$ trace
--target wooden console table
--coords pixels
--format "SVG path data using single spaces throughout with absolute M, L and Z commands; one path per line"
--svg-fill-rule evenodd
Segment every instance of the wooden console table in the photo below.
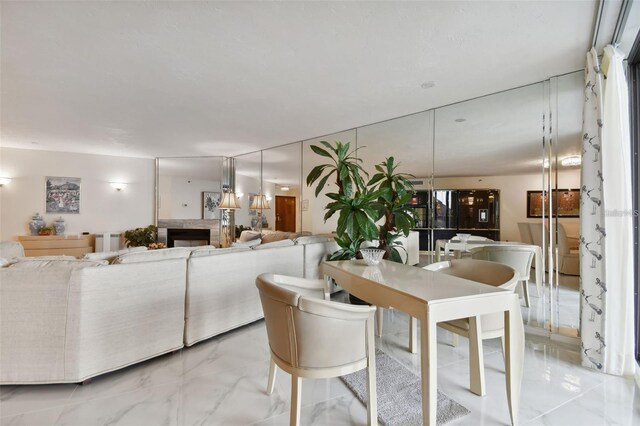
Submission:
M 68 255 L 81 258 L 84 254 L 94 252 L 95 242 L 95 235 L 77 235 L 71 236 L 55 235 L 53 236 L 18 236 L 18 240 L 24 248 L 26 256 L 30 257 L 35 256 L 62 255 Z

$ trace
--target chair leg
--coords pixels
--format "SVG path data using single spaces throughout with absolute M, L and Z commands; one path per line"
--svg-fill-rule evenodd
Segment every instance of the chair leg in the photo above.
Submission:
M 418 343 L 417 330 L 417 319 L 413 317 L 409 317 L 410 322 L 409 333 L 409 351 L 414 354 L 418 353 L 417 352 Z
M 376 319 L 377 335 L 378 337 L 382 337 L 383 324 L 384 316 L 384 308 L 378 307 L 376 309 Z
M 300 424 L 301 395 L 301 377 L 292 374 L 291 391 L 291 401 L 290 422 L 290 426 L 299 426 Z
M 503 359 L 507 359 L 505 358 L 506 350 L 506 345 L 504 332 L 501 337 L 502 350 L 503 358 Z
M 272 357 L 270 361 L 269 374 L 267 390 L 267 394 L 270 395 L 273 393 L 274 388 L 277 369 L 277 367 L 273 359 Z
M 470 390 L 474 393 L 480 396 L 485 396 L 484 366 L 482 340 L 482 333 L 480 325 L 480 321 L 478 317 L 469 317 L 469 358 L 470 380 Z
M 377 403 L 376 380 L 375 346 L 375 342 L 373 326 L 370 319 L 367 323 L 367 336 L 366 340 L 367 356 L 367 386 L 368 396 L 367 411 L 368 425 L 377 425 Z
M 521 283 L 523 294 L 524 296 L 525 306 L 528 307 L 530 306 L 530 302 L 528 284 L 528 280 L 522 280 Z

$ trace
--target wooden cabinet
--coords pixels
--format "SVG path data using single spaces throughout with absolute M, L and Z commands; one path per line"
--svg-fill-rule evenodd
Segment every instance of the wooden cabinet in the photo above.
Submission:
M 84 254 L 94 252 L 95 240 L 95 235 L 65 236 L 56 236 L 19 236 L 18 240 L 24 248 L 25 252 L 25 256 L 31 257 L 36 256 L 63 255 L 68 255 L 81 258 Z

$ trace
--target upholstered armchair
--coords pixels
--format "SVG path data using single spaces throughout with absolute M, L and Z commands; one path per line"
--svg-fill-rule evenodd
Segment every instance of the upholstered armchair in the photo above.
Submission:
M 271 360 L 267 393 L 273 392 L 277 367 L 291 374 L 291 402 L 290 425 L 298 425 L 300 421 L 301 378 L 325 378 L 341 376 L 366 368 L 368 380 L 368 424 L 377 424 L 377 410 L 375 368 L 374 306 L 356 306 L 328 301 L 329 290 L 324 280 L 296 278 L 287 276 L 270 274 L 260 274 L 256 280 L 264 313 L 271 354 Z

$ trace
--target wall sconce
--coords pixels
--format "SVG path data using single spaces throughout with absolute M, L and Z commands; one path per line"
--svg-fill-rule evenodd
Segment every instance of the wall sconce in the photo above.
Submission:
M 127 183 L 121 182 L 114 182 L 110 183 L 111 187 L 117 190 L 118 191 L 120 191 L 126 188 L 127 187 Z
M 281 189 L 281 191 L 285 191 L 285 192 L 290 190 L 290 187 L 286 186 L 282 186 Z
M 0 177 L 0 187 L 2 187 L 10 183 L 12 179 L 7 177 Z

